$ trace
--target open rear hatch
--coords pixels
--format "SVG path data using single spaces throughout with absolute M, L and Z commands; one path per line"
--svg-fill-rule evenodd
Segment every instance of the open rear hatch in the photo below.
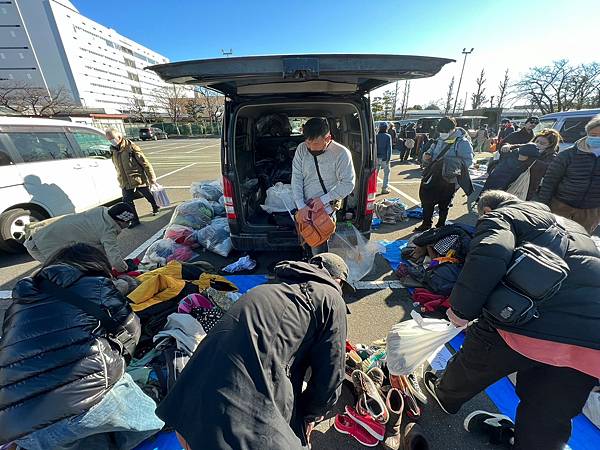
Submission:
M 430 77 L 438 73 L 444 65 L 455 60 L 441 58 L 401 55 L 339 54 L 323 54 L 321 55 L 287 55 L 239 57 L 186 61 L 151 66 L 147 68 L 154 71 L 164 80 L 171 83 L 207 86 L 230 97 L 253 95 L 307 93 L 365 93 L 396 80 Z

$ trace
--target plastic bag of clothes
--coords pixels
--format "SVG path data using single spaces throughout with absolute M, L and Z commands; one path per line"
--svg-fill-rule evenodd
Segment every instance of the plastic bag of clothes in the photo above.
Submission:
M 413 372 L 442 346 L 458 335 L 463 328 L 459 328 L 445 320 L 424 318 L 415 311 L 411 311 L 411 319 L 394 325 L 388 334 L 387 341 L 387 355 L 386 362 L 390 373 L 396 375 L 408 375 Z
M 215 218 L 209 225 L 202 229 L 195 231 L 194 235 L 198 243 L 206 249 L 224 257 L 227 257 L 232 248 L 232 243 L 230 237 L 229 223 L 227 218 Z
M 190 247 L 177 243 L 170 239 L 160 239 L 149 246 L 142 260 L 142 264 L 156 264 L 159 266 L 164 266 L 168 262 L 173 260 L 183 262 L 188 261 L 197 256 Z
M 223 188 L 220 180 L 216 180 L 212 181 L 208 181 L 194 182 L 191 184 L 190 191 L 193 199 L 205 199 L 209 201 L 216 202 L 224 195 Z
M 164 236 L 166 239 L 170 239 L 174 241 L 179 244 L 189 245 L 185 242 L 193 235 L 194 229 L 189 227 L 184 226 L 175 224 L 171 224 L 166 228 Z
M 265 204 L 260 207 L 269 214 L 276 212 L 290 212 L 295 208 L 295 204 L 293 198 L 292 188 L 290 184 L 277 183 L 268 189 L 267 188 Z
M 384 223 L 395 224 L 408 220 L 406 210 L 406 206 L 397 198 L 391 198 L 376 203 L 374 206 L 375 212 L 378 218 Z
M 338 255 L 345 261 L 349 268 L 349 281 L 357 281 L 361 279 L 373 269 L 375 255 L 380 251 L 379 245 L 373 242 L 368 241 L 352 224 L 347 223 L 339 225 L 335 233 L 329 241 L 329 251 Z
M 288 116 L 283 113 L 275 113 L 273 114 L 268 114 L 259 118 L 256 123 L 256 128 L 259 136 L 290 136 L 292 132 L 292 128 Z
M 209 201 L 209 203 L 213 210 L 214 216 L 215 217 L 225 217 L 226 213 L 224 200 L 224 196 L 221 196 L 218 201 Z
M 166 207 L 170 205 L 170 201 L 167 194 L 166 190 L 161 184 L 155 183 L 150 186 L 150 190 L 158 206 L 162 207 Z
M 170 224 L 175 224 L 195 229 L 201 229 L 210 224 L 214 214 L 209 202 L 205 199 L 196 199 L 179 204 L 176 208 L 171 219 Z

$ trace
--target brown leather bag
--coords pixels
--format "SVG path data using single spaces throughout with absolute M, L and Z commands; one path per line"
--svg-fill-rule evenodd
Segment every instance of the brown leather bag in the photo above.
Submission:
M 312 248 L 318 247 L 328 240 L 334 233 L 336 228 L 336 225 L 332 218 L 327 213 L 324 208 L 319 208 L 315 210 L 310 210 L 306 221 L 302 220 L 298 212 L 295 215 L 298 233 L 302 240 Z

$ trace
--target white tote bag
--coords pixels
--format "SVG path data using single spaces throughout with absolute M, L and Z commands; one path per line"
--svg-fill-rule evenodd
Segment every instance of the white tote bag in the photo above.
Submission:
M 387 341 L 387 354 L 386 361 L 390 373 L 396 375 L 407 375 L 413 372 L 431 356 L 436 353 L 444 345 L 461 332 L 466 327 L 460 328 L 445 320 L 425 318 L 413 310 L 411 314 L 412 319 L 394 325 L 388 334 Z
M 510 184 L 506 190 L 509 193 L 514 195 L 522 200 L 526 200 L 529 188 L 530 178 L 530 170 L 533 165 L 533 163 L 529 168 L 520 175 L 514 182 Z

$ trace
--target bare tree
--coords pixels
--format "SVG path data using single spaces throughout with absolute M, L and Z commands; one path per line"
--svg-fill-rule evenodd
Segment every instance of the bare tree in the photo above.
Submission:
M 195 90 L 200 96 L 200 105 L 203 107 L 205 116 L 208 117 L 212 127 L 219 122 L 224 110 L 224 96 L 212 90 L 205 87 L 199 87 Z
M 177 134 L 180 134 L 179 126 L 178 124 L 182 118 L 185 112 L 185 88 L 179 85 L 171 84 L 158 90 L 154 94 L 156 103 L 160 109 L 164 110 L 172 121 L 177 131 Z
M 486 81 L 485 74 L 485 70 L 483 67 L 479 76 L 476 80 L 476 91 L 472 94 L 471 99 L 471 103 L 472 109 L 477 109 L 484 105 L 487 100 L 485 93 L 486 90 L 485 85 Z
M 530 103 L 536 106 L 543 114 L 575 108 L 577 109 L 595 104 L 597 90 L 600 89 L 600 64 L 595 63 L 573 66 L 565 59 L 552 62 L 552 65 L 532 68 L 516 85 L 519 94 L 528 99 Z
M 510 80 L 509 71 L 508 67 L 505 71 L 503 80 L 499 83 L 498 88 L 497 104 L 496 108 L 503 108 L 505 102 L 510 94 Z M 493 105 L 490 106 L 493 107 Z
M 30 115 L 41 117 L 50 117 L 59 114 L 67 114 L 73 111 L 77 106 L 74 102 L 68 90 L 64 87 L 48 89 L 32 85 L 26 82 L 13 82 L 0 85 L 0 106 L 16 114 Z
M 398 104 L 398 97 L 400 92 L 399 81 L 395 81 L 395 86 L 393 90 L 392 114 L 392 119 L 394 119 L 396 115 L 396 112 Z
M 447 115 L 452 108 L 452 103 L 454 99 L 454 89 L 455 77 L 452 77 L 452 78 L 448 87 L 448 91 L 447 91 L 444 109 L 444 114 L 446 114 Z
M 135 97 L 135 96 L 129 99 L 127 107 L 130 114 L 134 116 L 135 119 L 140 119 L 146 125 L 149 121 L 149 117 L 150 115 L 147 110 L 144 100 L 140 97 Z

